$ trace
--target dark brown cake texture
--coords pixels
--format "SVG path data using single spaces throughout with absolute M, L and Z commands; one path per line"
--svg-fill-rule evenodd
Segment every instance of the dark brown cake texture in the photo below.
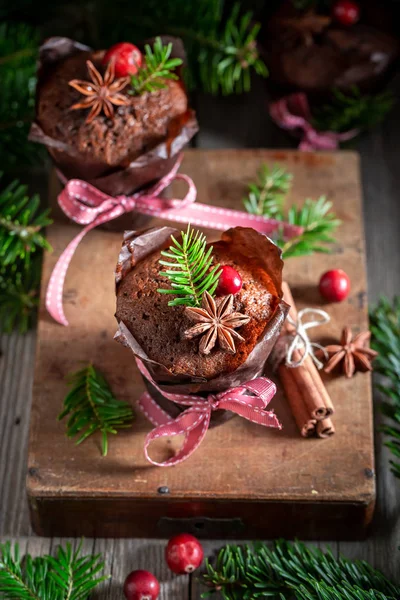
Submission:
M 316 98 L 322 98 L 330 94 L 333 87 L 347 92 L 355 85 L 363 92 L 375 91 L 385 84 L 398 59 L 400 47 L 398 36 L 393 30 L 393 25 L 390 21 L 391 11 L 389 3 L 370 0 L 361 3 L 361 21 L 351 27 L 343 27 L 330 18 L 329 12 L 317 12 L 296 9 L 292 0 L 284 0 L 268 21 L 264 36 L 264 54 L 270 73 L 269 84 L 275 85 L 277 93 L 288 93 L 296 91 L 302 91 Z
M 102 62 L 105 51 L 94 51 L 66 38 L 51 38 L 41 47 L 36 116 L 36 120 L 32 127 L 30 138 L 45 144 L 56 163 L 67 178 L 78 177 L 91 182 L 104 191 L 113 195 L 129 193 L 165 175 L 172 167 L 180 151 L 197 130 L 197 123 L 193 112 L 189 108 L 186 92 L 181 80 L 165 80 L 165 88 L 135 96 L 129 95 L 129 86 L 120 92 L 128 101 L 128 105 L 115 107 L 114 116 L 111 120 L 102 113 L 91 122 L 87 123 L 88 109 L 70 110 L 72 105 L 82 100 L 82 95 L 68 84 L 72 79 L 89 80 L 86 61 L 90 60 L 103 76 L 106 69 Z M 173 42 L 173 55 L 181 58 L 184 53 L 180 41 L 174 38 L 167 38 L 164 43 Z
M 238 380 L 244 382 L 251 372 L 254 378 L 262 372 L 264 364 L 285 317 L 287 306 L 282 302 L 281 279 L 282 263 L 279 249 L 265 236 L 249 229 L 239 227 L 224 233 L 220 241 L 212 243 L 215 264 L 230 265 L 240 273 L 243 281 L 242 289 L 234 296 L 234 310 L 249 316 L 251 320 L 238 330 L 244 341 L 236 341 L 236 354 L 231 354 L 216 347 L 206 356 L 199 353 L 199 338 L 184 340 L 182 334 L 194 324 L 187 317 L 183 306 L 167 306 L 171 296 L 158 293 L 156 289 L 170 287 L 167 279 L 160 274 L 161 249 L 170 245 L 170 233 L 179 234 L 167 227 L 159 232 L 157 247 L 150 250 L 145 257 L 134 257 L 129 268 L 129 250 L 131 239 L 128 233 L 117 270 L 117 302 L 116 317 L 127 329 L 150 363 L 154 362 L 163 367 L 156 376 L 158 382 L 178 383 L 182 381 L 201 382 L 211 382 L 226 376 L 219 389 L 229 388 L 230 374 L 235 374 L 232 380 L 238 386 L 237 375 L 238 369 L 244 369 Z M 265 337 L 271 347 L 259 352 L 258 358 L 254 356 L 254 350 Z M 252 369 L 243 368 L 251 355 Z

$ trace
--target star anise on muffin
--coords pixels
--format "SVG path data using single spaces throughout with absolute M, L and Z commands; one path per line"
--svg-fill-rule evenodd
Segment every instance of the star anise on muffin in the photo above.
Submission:
M 115 79 L 114 61 L 110 61 L 103 77 L 89 59 L 86 63 L 91 81 L 85 81 L 76 79 L 69 81 L 69 85 L 86 97 L 80 102 L 74 104 L 69 108 L 72 110 L 92 108 L 86 120 L 87 124 L 91 122 L 103 111 L 106 117 L 112 119 L 114 116 L 114 106 L 122 106 L 130 104 L 130 99 L 119 93 L 127 86 L 130 81 L 130 77 L 123 77 Z
M 208 355 L 215 346 L 218 340 L 220 348 L 233 354 L 236 354 L 235 338 L 244 342 L 244 338 L 234 330 L 244 325 L 250 321 L 250 317 L 238 312 L 234 312 L 233 301 L 233 295 L 231 294 L 226 296 L 217 304 L 211 295 L 206 290 L 202 297 L 202 307 L 186 307 L 185 314 L 190 320 L 197 324 L 184 332 L 183 337 L 186 339 L 192 339 L 198 336 L 202 336 L 200 341 L 199 348 L 200 353 Z
M 351 328 L 345 327 L 342 333 L 340 344 L 327 345 L 324 350 L 329 354 L 329 359 L 324 369 L 325 372 L 330 373 L 337 365 L 341 364 L 344 373 L 349 379 L 353 376 L 356 370 L 363 371 L 372 371 L 373 368 L 371 362 L 378 354 L 378 353 L 370 348 L 368 344 L 371 335 L 371 331 L 361 332 L 354 337 Z

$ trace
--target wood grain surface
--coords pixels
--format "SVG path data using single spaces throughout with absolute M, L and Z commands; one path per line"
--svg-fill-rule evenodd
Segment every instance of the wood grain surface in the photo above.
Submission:
M 132 428 L 111 439 L 107 459 L 100 456 L 98 435 L 76 448 L 65 436 L 65 424 L 56 421 L 66 390 L 65 376 L 90 361 L 103 372 L 118 397 L 135 404 L 144 388 L 130 352 L 112 339 L 116 329 L 113 271 L 123 235 L 98 229 L 87 235 L 77 250 L 67 274 L 63 299 L 69 327 L 61 327 L 50 318 L 44 307 L 44 292 L 56 259 L 79 229 L 69 224 L 55 224 L 49 228 L 48 238 L 55 251 L 44 258 L 28 464 L 28 492 L 35 531 L 42 534 L 120 536 L 156 536 L 189 527 L 206 537 L 257 537 L 261 534 L 268 537 L 347 538 L 360 536 L 372 517 L 375 495 L 371 390 L 370 374 L 360 374 L 351 380 L 338 376 L 324 378 L 335 405 L 336 436 L 326 440 L 301 438 L 282 392 L 271 403 L 283 424 L 283 432 L 267 430 L 238 417 L 209 431 L 199 450 L 187 461 L 171 469 L 154 468 L 147 463 L 143 451 L 144 438 L 151 426 L 140 412 Z M 324 306 L 331 315 L 331 323 L 313 334 L 328 341 L 339 338 L 344 323 L 359 331 L 367 329 L 366 284 L 358 156 L 352 151 L 319 155 L 285 151 L 242 150 L 211 151 L 191 150 L 186 153 L 181 169 L 195 180 L 200 202 L 241 209 L 247 182 L 253 180 L 262 162 L 281 164 L 294 174 L 294 185 L 288 202 L 300 204 L 308 197 L 326 194 L 342 222 L 333 254 L 286 260 L 284 276 L 290 283 L 298 308 L 322 305 L 315 286 L 320 276 L 328 267 L 343 265 L 352 281 L 352 291 L 345 303 Z M 157 443 L 157 455 L 169 456 L 177 442 L 165 438 Z M 212 522 L 208 518 L 233 519 L 231 529 L 226 521 Z M 168 486 L 169 495 L 159 494 L 160 486 Z
M 0 381 L 0 538 L 18 540 L 22 549 L 37 555 L 54 547 L 60 540 L 34 537 L 30 528 L 25 491 L 27 443 L 35 342 L 35 331 L 25 335 L 0 336 Z M 361 155 L 369 289 L 368 297 L 374 303 L 382 292 L 390 296 L 400 291 L 400 204 L 398 194 L 400 175 L 398 167 L 398 141 L 400 133 L 400 106 L 398 102 L 391 115 L 383 124 L 357 141 L 356 145 Z M 294 146 L 294 141 L 272 124 L 267 117 L 264 83 L 255 81 L 252 94 L 219 99 L 199 96 L 197 102 L 201 130 L 197 141 L 199 146 L 217 148 L 268 146 L 280 148 Z M 383 419 L 376 408 L 375 415 L 377 502 L 372 532 L 364 542 L 329 542 L 335 556 L 341 553 L 351 558 L 362 558 L 381 569 L 390 577 L 399 579 L 399 561 L 397 548 L 400 537 L 400 486 L 388 469 L 389 452 L 383 445 L 383 437 L 379 429 Z M 113 575 L 113 581 L 94 596 L 100 600 L 122 600 L 121 586 L 127 571 L 135 566 L 137 561 L 146 559 L 148 547 L 157 548 L 145 566 L 160 574 L 164 570 L 163 544 L 157 545 L 154 540 L 86 540 L 87 547 L 106 553 L 107 571 Z M 193 577 L 192 582 L 181 578 L 163 581 L 161 599 L 198 600 L 203 589 Z M 209 557 L 225 542 L 221 539 L 204 543 L 206 553 Z M 44 198 L 47 178 L 42 176 L 41 190 Z M 400 91 L 399 78 L 394 90 Z M 377 406 L 379 395 L 373 394 Z

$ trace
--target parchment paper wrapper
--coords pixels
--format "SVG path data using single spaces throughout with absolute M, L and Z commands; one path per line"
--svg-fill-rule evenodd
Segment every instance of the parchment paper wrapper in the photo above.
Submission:
M 221 237 L 235 252 L 235 259 L 240 264 L 239 256 L 243 256 L 243 261 L 247 266 L 251 264 L 266 271 L 271 278 L 278 292 L 279 300 L 274 312 L 255 346 L 244 362 L 232 372 L 218 376 L 209 380 L 188 375 L 176 375 L 163 365 L 149 358 L 141 346 L 121 320 L 115 339 L 130 349 L 136 357 L 142 360 L 154 380 L 162 390 L 167 392 L 202 395 L 219 392 L 238 386 L 263 374 L 265 363 L 277 339 L 289 308 L 282 299 L 282 273 L 283 263 L 280 249 L 268 238 L 249 228 L 236 227 L 223 233 Z M 124 240 L 120 253 L 116 270 L 116 291 L 122 280 L 140 261 L 153 252 L 169 246 L 171 234 L 179 236 L 179 231 L 169 227 L 160 227 L 141 232 L 129 231 L 124 233 Z M 144 381 L 151 395 L 171 416 L 175 416 L 184 409 L 160 395 L 150 382 Z M 221 420 L 223 411 L 216 411 L 212 421 Z
M 170 124 L 166 138 L 158 145 L 129 162 L 124 162 L 117 168 L 99 160 L 92 160 L 69 145 L 47 135 L 36 120 L 32 124 L 29 136 L 30 140 L 45 145 L 57 167 L 66 179 L 77 178 L 87 181 L 102 191 L 113 196 L 124 194 L 128 195 L 155 182 L 167 174 L 175 164 L 179 154 L 198 130 L 198 124 L 194 112 L 188 108 L 186 113 L 173 120 Z M 90 52 L 91 48 L 68 38 L 60 37 L 51 37 L 40 47 L 37 92 L 37 102 L 40 97 L 41 88 L 58 63 L 79 52 Z M 181 58 L 185 63 L 185 52 L 181 39 L 167 36 L 160 36 L 164 44 L 171 42 L 173 46 L 171 56 Z M 133 214 L 124 219 L 118 219 L 119 229 L 138 225 L 137 217 Z M 142 48 L 145 43 L 153 43 L 153 39 L 137 45 Z M 145 219 L 141 218 L 140 227 Z

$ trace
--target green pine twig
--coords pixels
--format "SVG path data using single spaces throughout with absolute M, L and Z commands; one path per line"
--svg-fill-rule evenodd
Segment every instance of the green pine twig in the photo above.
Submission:
M 212 589 L 201 597 L 207 597 L 212 594 L 219 592 L 225 600 L 253 600 L 264 598 L 275 600 L 393 600 L 400 598 L 400 587 L 390 581 L 381 573 L 363 561 L 351 561 L 341 557 L 336 559 L 330 551 L 324 552 L 315 548 L 310 548 L 299 542 L 294 543 L 278 540 L 270 547 L 262 543 L 255 544 L 254 547 L 229 545 L 221 550 L 214 567 L 207 561 L 204 582 Z
M 331 235 L 341 223 L 331 210 L 333 204 L 323 196 L 316 200 L 306 199 L 302 207 L 293 206 L 285 213 L 285 203 L 292 184 L 292 174 L 275 164 L 271 169 L 265 163 L 258 172 L 256 182 L 249 184 L 248 196 L 243 200 L 246 210 L 250 213 L 287 222 L 291 224 L 300 226 L 304 229 L 300 235 L 290 239 L 284 239 L 280 232 L 274 241 L 282 250 L 282 258 L 309 255 L 318 252 L 329 252 L 329 245 L 336 241 Z
M 201 306 L 202 294 L 206 291 L 213 295 L 218 284 L 219 277 L 221 272 L 219 264 L 212 266 L 213 260 L 212 254 L 213 246 L 207 248 L 206 236 L 198 231 L 194 231 L 189 225 L 186 232 L 181 232 L 182 241 L 178 242 L 172 235 L 171 238 L 173 243 L 167 251 L 162 251 L 161 255 L 169 260 L 165 261 L 161 259 L 160 264 L 168 269 L 159 273 L 162 276 L 168 278 L 171 288 L 161 288 L 156 291 L 162 294 L 172 294 L 178 297 L 168 302 L 169 306 L 185 305 L 190 306 Z
M 283 219 L 283 206 L 292 184 L 292 174 L 288 172 L 283 168 L 278 165 L 274 165 L 271 169 L 267 164 L 263 164 L 257 174 L 257 181 L 248 185 L 248 196 L 243 200 L 245 208 L 249 213 L 259 215 L 267 215 L 273 218 Z
M 381 402 L 380 409 L 390 424 L 386 425 L 382 428 L 383 432 L 388 438 L 386 444 L 395 459 L 390 462 L 392 471 L 396 477 L 400 477 L 400 297 L 396 296 L 391 304 L 387 297 L 382 297 L 370 313 L 371 333 L 372 331 L 371 347 L 379 353 L 374 363 L 374 370 L 384 378 L 377 387 L 386 400 Z
M 386 116 L 394 106 L 395 100 L 393 93 L 387 91 L 374 95 L 363 94 L 357 87 L 353 87 L 350 92 L 345 93 L 337 89 L 334 90 L 332 102 L 320 108 L 315 114 L 313 120 L 313 125 L 320 131 L 332 131 L 340 133 L 355 129 L 361 131 L 370 129 L 382 122 Z
M 131 427 L 134 416 L 131 404 L 116 399 L 104 377 L 91 363 L 90 364 L 84 368 L 67 376 L 71 389 L 64 400 L 64 408 L 58 417 L 58 421 L 68 416 L 67 427 L 67 437 L 72 438 L 79 435 L 76 444 L 80 444 L 97 431 L 101 431 L 102 447 L 102 455 L 106 457 L 108 449 L 108 434 L 117 434 L 118 430 Z
M 282 249 L 282 255 L 285 259 L 290 257 L 299 256 L 310 255 L 314 253 L 326 253 L 330 252 L 329 246 L 325 245 L 334 243 L 335 239 L 332 234 L 341 223 L 331 211 L 332 206 L 332 202 L 328 201 L 324 195 L 317 200 L 306 199 L 302 207 L 292 206 L 289 210 L 285 220 L 291 224 L 303 227 L 303 232 L 298 236 L 285 241 L 281 236 L 276 242 L 278 246 Z
M 29 267 L 22 261 L 17 261 L 12 265 L 0 268 L 0 331 L 6 333 L 10 333 L 15 330 L 22 334 L 26 333 L 34 324 L 39 302 L 39 294 L 42 259 L 41 254 L 36 254 L 34 258 L 30 262 Z
M 27 196 L 27 185 L 21 185 L 16 179 L 0 193 L 0 261 L 3 266 L 11 265 L 17 260 L 23 260 L 28 267 L 31 255 L 39 249 L 52 249 L 40 230 L 53 222 L 48 216 L 49 210 L 40 212 L 40 199 L 37 194 L 31 197 Z
M 266 65 L 260 57 L 256 41 L 260 28 L 260 24 L 252 22 L 253 17 L 251 12 L 240 15 L 240 4 L 236 3 L 233 7 L 231 13 L 222 30 L 206 35 L 188 31 L 185 34 L 199 44 L 198 59 L 200 79 L 205 90 L 215 95 L 220 91 L 225 95 L 236 93 L 248 92 L 251 87 L 251 68 L 260 76 L 265 77 L 269 74 Z
M 0 96 L 0 146 L 1 166 L 4 170 L 43 162 L 45 154 L 43 149 L 36 144 L 28 141 L 27 137 L 34 113 L 36 78 L 36 65 L 39 35 L 35 29 L 23 23 L 4 23 L 0 24 L 0 79 L 2 92 Z
M 81 556 L 82 541 L 78 547 L 74 552 L 70 544 L 66 543 L 65 548 L 59 546 L 56 551 L 55 556 L 44 556 L 33 559 L 29 554 L 21 558 L 18 544 L 11 546 L 10 541 L 0 545 L 0 597 L 5 600 L 86 600 L 91 592 L 102 582 L 110 577 L 98 575 L 105 567 L 100 555 Z
M 182 64 L 182 60 L 178 58 L 170 58 L 172 50 L 172 42 L 165 46 L 163 46 L 161 39 L 157 37 L 154 44 L 153 49 L 147 43 L 145 46 L 145 65 L 138 69 L 137 73 L 131 77 L 132 94 L 139 95 L 145 92 L 152 92 L 166 87 L 165 80 L 177 80 L 178 76 L 173 71 Z

